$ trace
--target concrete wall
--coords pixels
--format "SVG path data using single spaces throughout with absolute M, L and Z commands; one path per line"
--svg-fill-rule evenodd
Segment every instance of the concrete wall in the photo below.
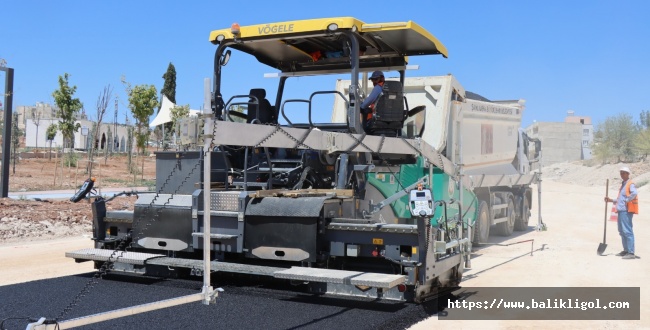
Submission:
M 533 124 L 526 129 L 527 134 L 531 137 L 540 139 L 542 144 L 542 158 L 543 166 L 550 165 L 556 163 L 581 160 L 583 155 L 583 126 L 581 123 L 543 122 L 539 122 Z

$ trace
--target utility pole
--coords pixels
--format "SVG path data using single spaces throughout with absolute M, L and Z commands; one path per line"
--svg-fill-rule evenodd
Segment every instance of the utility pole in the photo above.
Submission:
M 13 103 L 13 91 L 14 69 L 5 67 L 5 63 L 3 59 L 0 63 L 0 72 L 3 72 L 5 77 L 4 92 L 4 126 L 2 146 L 2 157 L 0 174 L 0 198 L 8 197 L 9 183 L 9 169 L 10 161 L 11 139 L 11 135 Z

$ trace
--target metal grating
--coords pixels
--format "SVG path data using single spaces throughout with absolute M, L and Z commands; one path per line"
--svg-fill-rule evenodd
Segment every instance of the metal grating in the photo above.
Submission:
M 211 210 L 222 211 L 232 211 L 236 212 L 239 211 L 239 196 L 240 192 L 236 191 L 228 192 L 212 192 L 210 197 L 210 206 Z
M 267 197 L 249 201 L 246 210 L 246 216 L 264 216 L 287 217 L 319 217 L 322 208 L 325 200 L 331 197 L 304 197 L 299 199 L 280 197 Z

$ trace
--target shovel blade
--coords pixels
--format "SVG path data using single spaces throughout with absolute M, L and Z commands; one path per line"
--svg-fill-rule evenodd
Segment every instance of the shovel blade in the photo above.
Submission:
M 597 250 L 598 255 L 602 255 L 606 249 L 607 248 L 607 244 L 603 243 L 600 243 Z

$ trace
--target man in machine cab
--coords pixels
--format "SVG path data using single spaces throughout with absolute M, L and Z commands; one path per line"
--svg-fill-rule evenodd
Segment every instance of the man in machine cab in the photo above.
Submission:
M 368 80 L 371 80 L 374 86 L 371 92 L 368 96 L 360 106 L 360 110 L 362 117 L 362 123 L 364 130 L 367 130 L 368 125 L 372 118 L 375 111 L 375 106 L 378 100 L 382 93 L 382 89 L 385 81 L 384 75 L 382 71 L 374 71 Z

